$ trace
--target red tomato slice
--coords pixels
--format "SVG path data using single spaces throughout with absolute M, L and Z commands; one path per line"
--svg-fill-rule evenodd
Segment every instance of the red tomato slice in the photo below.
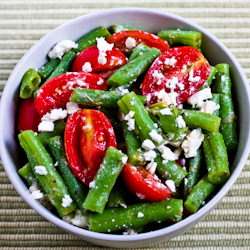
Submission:
M 122 66 L 122 65 L 126 64 L 127 60 L 126 56 L 121 52 L 117 49 L 113 47 L 111 51 L 106 51 L 106 57 L 107 61 L 105 64 L 101 64 L 98 62 L 99 52 L 97 46 L 92 46 L 88 48 L 87 48 L 80 53 L 75 60 L 72 67 L 72 71 L 77 72 L 83 71 L 82 68 L 85 63 L 88 62 L 91 64 L 92 72 L 98 72 L 104 70 L 112 69 L 118 66 Z
M 103 90 L 107 90 L 108 86 L 105 80 L 97 74 L 93 73 L 77 72 L 69 73 L 62 74 L 53 78 L 43 85 L 37 94 L 36 103 L 35 107 L 40 116 L 42 116 L 51 110 L 57 108 L 65 108 L 66 104 L 69 100 L 71 94 L 74 88 L 78 87 L 85 88 Z
M 92 181 L 98 170 L 100 165 L 102 162 L 105 155 L 107 149 L 111 146 L 116 147 L 116 139 L 114 131 L 112 126 L 110 122 L 106 116 L 101 112 L 97 110 L 88 109 L 84 109 L 76 112 L 68 119 L 65 130 L 65 147 L 67 158 L 74 174 L 83 182 L 87 185 Z
M 177 104 L 183 103 L 185 101 L 192 95 L 197 92 L 200 88 L 206 81 L 210 74 L 210 66 L 208 62 L 200 51 L 195 48 L 187 46 L 182 47 L 178 47 L 172 48 L 167 51 L 158 57 L 153 63 L 149 69 L 142 84 L 142 93 L 145 97 L 149 94 L 150 99 L 147 104 L 151 104 L 157 102 L 157 97 L 154 95 L 158 92 L 163 89 L 168 93 L 172 91 L 177 93 L 176 100 Z M 159 81 L 159 73 L 162 77 Z
M 22 101 L 19 109 L 18 120 L 18 130 L 21 131 L 28 130 L 32 130 L 37 132 L 38 127 L 38 123 L 39 125 L 41 119 L 37 112 L 35 108 L 35 101 L 33 97 L 23 100 Z
M 158 201 L 169 198 L 171 194 L 171 190 L 165 185 L 161 183 L 157 176 L 152 174 L 141 167 L 137 167 L 130 165 L 132 164 L 127 163 L 123 168 L 122 172 L 122 176 L 125 183 L 127 187 L 132 193 L 136 195 L 141 199 L 149 201 Z
M 114 43 L 114 46 L 123 52 L 128 51 L 128 50 L 125 43 L 126 43 L 126 39 L 129 37 L 134 38 L 136 41 L 136 45 L 143 42 L 145 44 L 150 47 L 154 47 L 157 48 L 163 52 L 164 52 L 169 49 L 169 46 L 167 41 L 163 40 L 157 36 L 153 34 L 147 32 L 136 30 L 131 31 L 127 30 L 129 31 L 122 31 L 114 34 L 106 40 L 110 43 Z

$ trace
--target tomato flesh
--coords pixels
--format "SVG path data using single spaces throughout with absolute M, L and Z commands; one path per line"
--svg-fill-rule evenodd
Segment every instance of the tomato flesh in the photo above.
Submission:
M 18 130 L 21 131 L 28 130 L 32 130 L 37 132 L 38 126 L 38 125 L 40 122 L 40 117 L 37 112 L 35 108 L 35 101 L 33 97 L 23 100 L 22 101 L 19 109 L 18 118 Z
M 111 51 L 106 51 L 106 58 L 107 62 L 104 64 L 100 64 L 98 61 L 99 54 L 99 50 L 96 46 L 92 46 L 88 48 L 87 48 L 80 53 L 75 60 L 72 67 L 72 71 L 77 72 L 83 71 L 83 67 L 85 63 L 90 63 L 92 70 L 92 72 L 97 72 L 105 70 L 112 69 L 118 66 L 122 66 L 122 65 L 126 64 L 127 60 L 126 56 L 120 51 L 117 49 L 113 47 Z
M 187 46 L 182 47 L 178 47 L 172 48 L 167 51 L 158 57 L 153 63 L 147 72 L 147 73 L 142 84 L 142 94 L 145 96 L 149 95 L 149 99 L 148 104 L 156 103 L 158 99 L 155 94 L 161 90 L 164 89 L 167 93 L 171 92 L 175 92 L 177 94 L 176 99 L 177 104 L 183 103 L 185 101 L 191 96 L 198 91 L 201 87 L 207 80 L 210 74 L 210 66 L 208 62 L 200 51 L 195 48 Z M 162 74 L 163 76 L 160 80 L 156 75 Z M 172 59 L 173 64 L 169 63 Z M 166 60 L 168 63 L 166 65 Z M 175 63 L 173 63 L 174 59 Z
M 125 184 L 130 191 L 138 197 L 143 200 L 152 201 L 158 201 L 169 198 L 171 194 L 171 190 L 165 185 L 161 183 L 161 182 L 156 175 L 154 175 L 144 169 L 145 168 L 132 166 L 131 164 L 127 163 L 123 168 L 122 172 L 122 176 L 125 183 Z
M 116 147 L 116 139 L 114 131 L 112 126 L 108 119 L 101 111 L 89 109 L 83 109 L 76 112 L 68 119 L 65 130 L 65 147 L 67 158 L 74 174 L 84 183 L 87 185 L 92 181 L 98 170 L 102 162 L 105 155 L 107 149 L 111 146 Z
M 40 116 L 42 116 L 53 109 L 65 108 L 66 104 L 69 100 L 70 96 L 72 92 L 76 87 L 94 89 L 103 90 L 107 90 L 108 86 L 106 82 L 102 77 L 97 74 L 93 73 L 79 72 L 71 72 L 69 73 L 62 74 L 53 78 L 43 85 L 39 91 L 37 95 L 35 107 Z
M 126 39 L 129 37 L 135 39 L 137 46 L 139 43 L 143 43 L 148 46 L 157 48 L 162 52 L 164 52 L 169 49 L 169 46 L 167 41 L 163 40 L 157 36 L 153 34 L 147 32 L 136 30 L 132 30 L 134 31 L 127 30 L 129 31 L 122 31 L 114 34 L 106 40 L 110 43 L 114 43 L 114 46 L 120 50 L 120 51 L 124 52 L 128 51 L 127 47 L 126 46 Z

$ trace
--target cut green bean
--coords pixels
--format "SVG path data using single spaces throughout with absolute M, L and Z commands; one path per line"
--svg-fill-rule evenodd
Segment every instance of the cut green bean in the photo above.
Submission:
M 199 49 L 201 47 L 202 41 L 202 35 L 200 32 L 194 31 L 187 31 L 176 29 L 178 30 L 164 30 L 157 33 L 157 37 L 158 36 L 162 39 L 166 40 L 169 44 L 170 46 L 178 44 L 182 45 L 191 46 Z
M 140 44 L 134 48 L 133 52 L 131 54 L 128 61 L 134 60 L 137 57 L 151 50 L 151 48 L 150 48 L 144 44 L 142 43 Z
M 32 171 L 32 169 L 30 163 L 26 163 L 23 167 L 18 170 L 19 175 L 25 180 L 29 187 L 30 186 L 36 181 L 36 179 Z
M 85 35 L 76 42 L 78 45 L 79 46 L 75 49 L 73 50 L 76 52 L 80 52 L 89 47 L 97 44 L 96 38 L 103 37 L 106 39 L 110 36 L 112 35 L 110 33 L 105 27 L 101 26 L 91 31 Z
M 108 84 L 114 86 L 119 86 L 127 84 L 137 79 L 138 76 L 145 72 L 152 63 L 156 57 L 157 57 L 161 54 L 160 50 L 159 50 L 155 48 L 151 48 L 151 50 L 141 55 L 140 55 L 123 66 L 116 71 L 107 81 Z
M 94 179 L 90 184 L 90 189 L 88 194 L 83 205 L 85 209 L 95 212 L 102 213 L 108 200 L 111 191 L 123 167 L 124 163 L 124 159 L 126 160 L 127 156 L 120 151 L 113 147 L 109 147 L 106 153 L 102 163 Z
M 131 30 L 138 30 L 137 28 L 129 26 L 130 25 L 125 25 L 117 24 L 115 25 L 111 25 L 113 26 L 109 27 L 109 29 L 111 32 L 112 33 L 117 33 L 122 31 Z
M 221 135 L 218 131 L 217 133 L 211 133 L 205 136 L 205 138 L 203 144 L 205 159 L 208 170 L 208 179 L 211 183 L 216 184 L 223 184 L 228 179 L 230 175 L 228 157 L 226 147 L 223 138 L 222 133 Z
M 129 161 L 132 165 L 140 165 L 144 164 L 144 160 L 143 160 L 141 148 L 141 144 L 134 131 L 132 131 L 128 130 L 127 122 L 125 121 L 122 122 L 123 133 L 125 141 L 127 152 L 128 157 Z
M 26 153 L 34 174 L 41 186 L 45 191 L 51 203 L 56 209 L 61 218 L 62 217 L 70 213 L 75 210 L 76 206 L 73 201 L 69 204 L 63 206 L 63 199 L 68 198 L 69 194 L 68 190 L 64 183 L 62 178 L 55 168 L 52 159 L 38 138 L 32 130 L 26 130 L 18 135 L 19 140 L 22 147 Z M 37 173 L 36 168 L 38 166 L 43 167 L 46 169 L 43 174 Z
M 207 80 L 200 89 L 200 90 L 210 87 L 210 86 L 212 82 L 215 77 L 215 75 L 217 71 L 215 67 L 214 66 L 210 66 L 210 70 L 211 68 L 210 74 Z
M 86 195 L 86 192 L 84 188 L 77 179 L 71 170 L 66 156 L 64 147 L 64 143 L 61 137 L 60 136 L 56 136 L 49 139 L 49 147 L 52 154 L 57 163 L 59 171 L 69 191 L 70 195 L 77 205 L 83 214 L 87 212 L 86 211 L 83 207 L 83 203 L 85 199 Z
M 212 98 L 210 100 L 216 103 L 216 104 L 220 106 L 220 96 L 222 95 L 213 93 L 212 96 Z M 219 117 L 220 112 L 220 108 L 219 108 L 215 110 L 212 115 L 215 116 Z M 222 125 L 222 120 L 221 123 Z
M 38 136 L 41 143 L 45 146 L 47 146 L 50 138 L 51 138 L 58 135 L 62 135 L 64 132 L 66 124 L 63 120 L 59 120 L 54 123 L 54 130 L 51 132 L 41 132 Z
M 38 88 L 41 82 L 41 78 L 39 74 L 35 69 L 31 68 L 32 69 L 27 70 L 24 75 L 21 81 L 20 93 L 20 97 L 23 99 L 26 99 L 32 96 L 32 95 Z
M 45 80 L 50 76 L 50 75 L 56 68 L 59 64 L 60 63 L 60 59 L 59 58 L 55 58 L 49 61 L 43 66 L 39 69 L 39 73 L 41 77 Z
M 184 207 L 191 213 L 195 213 L 199 208 L 200 206 L 204 204 L 205 200 L 216 190 L 217 190 L 218 186 L 209 182 L 207 176 L 204 176 L 193 188 L 187 199 L 184 203 Z
M 72 51 L 68 51 L 63 57 L 59 64 L 51 74 L 48 78 L 46 82 L 55 77 L 61 74 L 65 73 L 70 70 L 71 65 L 74 60 L 76 56 L 76 53 Z
M 222 134 L 228 151 L 232 151 L 236 149 L 237 147 L 237 142 L 236 123 L 236 119 L 237 119 L 234 111 L 234 107 L 232 99 L 230 96 L 221 94 L 223 95 L 220 95 L 220 112 L 221 122 L 220 131 Z
M 127 206 L 124 198 L 122 192 L 121 188 L 117 185 L 115 185 L 112 190 L 111 192 L 108 200 L 107 205 L 108 208 L 113 207 L 125 207 Z
M 102 214 L 93 214 L 89 216 L 89 222 L 91 230 L 97 232 L 111 232 L 123 229 L 131 228 L 135 228 L 146 225 L 153 222 L 162 222 L 166 221 L 177 222 L 182 219 L 183 201 L 179 199 L 168 199 L 158 202 L 146 203 L 142 203 L 128 206 L 127 208 L 113 208 L 105 209 Z
M 192 110 L 182 109 L 184 110 L 179 110 L 180 113 L 183 114 L 183 118 L 188 128 L 199 128 L 204 129 L 211 132 L 216 132 L 218 131 L 220 127 L 221 119 L 218 117 L 213 115 L 198 111 Z
M 197 151 L 197 155 L 189 160 L 188 167 L 188 171 L 187 180 L 185 184 L 184 182 L 184 196 L 186 197 L 189 195 L 193 188 L 196 183 L 198 182 L 200 174 L 200 168 L 202 160 L 202 156 L 201 149 L 198 149 Z

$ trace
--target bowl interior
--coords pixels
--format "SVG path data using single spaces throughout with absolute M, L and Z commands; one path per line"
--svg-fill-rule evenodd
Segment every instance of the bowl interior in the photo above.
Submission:
M 1 102 L 0 125 L 0 147 L 2 160 L 6 171 L 11 181 L 17 190 L 27 203 L 39 212 L 44 217 L 61 227 L 98 244 L 110 246 L 120 246 L 124 247 L 139 246 L 161 240 L 170 238 L 184 231 L 208 213 L 219 201 L 224 196 L 238 176 L 247 158 L 249 151 L 249 116 L 250 112 L 248 83 L 239 65 L 231 54 L 220 42 L 200 27 L 184 19 L 174 15 L 143 9 L 129 8 L 104 11 L 80 17 L 59 27 L 45 36 L 27 52 L 15 68 L 10 77 L 6 85 Z M 45 63 L 48 52 L 56 42 L 66 39 L 76 40 L 89 31 L 101 25 L 108 27 L 113 24 L 125 24 L 134 26 L 150 32 L 156 33 L 163 29 L 172 29 L 197 30 L 203 33 L 203 40 L 202 51 L 212 66 L 213 65 L 224 62 L 230 65 L 233 84 L 233 92 L 235 103 L 237 102 L 238 118 L 239 145 L 231 166 L 232 174 L 228 181 L 212 200 L 195 214 L 184 220 L 170 227 L 139 235 L 134 235 L 129 237 L 117 235 L 100 234 L 77 228 L 64 222 L 44 208 L 36 201 L 30 198 L 28 190 L 19 176 L 16 171 L 21 165 L 21 160 L 18 156 L 18 151 L 16 133 L 16 112 L 18 105 L 18 90 L 19 84 L 24 73 L 28 68 L 39 68 Z

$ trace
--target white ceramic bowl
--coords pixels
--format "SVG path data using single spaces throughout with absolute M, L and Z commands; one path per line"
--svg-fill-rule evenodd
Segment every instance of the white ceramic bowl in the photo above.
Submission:
M 41 215 L 46 219 L 60 227 L 88 241 L 101 245 L 113 247 L 138 247 L 172 238 L 184 232 L 203 218 L 222 198 L 228 191 L 239 175 L 249 154 L 250 138 L 249 125 L 250 121 L 249 117 L 250 113 L 250 99 L 248 82 L 240 66 L 234 57 L 223 44 L 201 27 L 176 15 L 164 13 L 147 9 L 135 8 L 120 8 L 102 11 L 80 17 L 69 22 L 59 27 L 45 36 L 28 51 L 19 62 L 10 76 L 2 95 L 0 115 L 0 149 L 2 161 L 6 172 L 10 180 L 16 189 L 26 202 Z M 232 173 L 230 178 L 213 198 L 203 207 L 198 212 L 179 222 L 168 227 L 151 232 L 128 236 L 98 233 L 93 232 L 76 227 L 65 222 L 53 214 L 38 202 L 32 199 L 26 186 L 17 173 L 17 169 L 21 166 L 17 154 L 16 114 L 18 102 L 18 90 L 21 79 L 25 71 L 30 68 L 38 68 L 45 63 L 48 52 L 53 45 L 57 42 L 66 39 L 76 40 L 84 34 L 100 25 L 109 26 L 113 24 L 125 24 L 135 26 L 147 31 L 155 33 L 163 29 L 177 28 L 189 30 L 196 30 L 203 33 L 203 41 L 202 50 L 211 65 L 222 63 L 229 63 L 232 75 L 234 100 L 237 105 L 239 140 L 239 145 L 235 157 L 231 166 Z

